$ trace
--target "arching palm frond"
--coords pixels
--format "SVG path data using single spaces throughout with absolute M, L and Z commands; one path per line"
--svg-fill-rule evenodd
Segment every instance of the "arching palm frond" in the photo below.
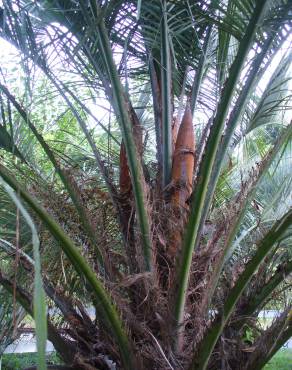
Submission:
M 291 5 L 287 0 L 170 1 L 151 1 L 5 0 L 0 7 L 0 36 L 11 45 L 12 63 L 1 61 L 0 98 L 0 175 L 22 200 L 37 227 L 40 243 L 43 283 L 48 305 L 56 314 L 47 318 L 48 334 L 66 364 L 72 368 L 109 368 L 108 357 L 123 369 L 143 369 L 190 368 L 214 370 L 223 367 L 252 369 L 263 365 L 291 332 L 287 294 L 290 284 L 286 278 L 291 272 L 291 142 L 290 104 L 291 54 L 290 49 Z M 31 301 L 34 264 L 30 230 L 1 186 L 0 193 L 0 255 L 0 284 L 33 316 Z M 260 310 L 275 301 L 283 313 L 262 335 L 256 318 Z M 246 343 L 245 334 L 252 321 L 254 343 Z M 280 329 L 274 348 L 268 337 Z M 264 342 L 267 349 L 260 362 L 257 355 Z M 13 280 L 15 257 L 18 261 L 16 279 Z M 97 317 L 91 318 L 87 311 L 93 307 Z

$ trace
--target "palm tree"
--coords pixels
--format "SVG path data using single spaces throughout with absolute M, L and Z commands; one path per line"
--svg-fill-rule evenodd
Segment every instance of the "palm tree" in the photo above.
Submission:
M 291 142 L 292 126 L 288 119 L 290 49 L 286 51 L 278 65 L 274 62 L 291 41 L 289 37 L 291 7 L 287 0 L 229 1 L 150 1 L 5 0 L 0 10 L 0 33 L 19 55 L 19 65 L 10 69 L 2 62 L 0 146 L 5 152 L 1 157 L 1 214 L 5 261 L 0 263 L 0 283 L 36 321 L 42 351 L 45 333 L 41 329 L 45 301 L 58 314 L 45 316 L 48 335 L 68 369 L 108 369 L 110 359 L 121 369 L 261 369 L 292 334 L 291 306 L 287 292 L 291 283 L 288 277 L 292 270 L 291 241 Z M 261 330 L 257 315 L 270 301 L 279 303 L 282 313 L 267 330 Z M 95 308 L 95 319 L 88 314 L 87 307 Z M 15 79 L 19 67 L 21 86 Z M 247 340 L 247 333 L 252 333 L 252 340 Z

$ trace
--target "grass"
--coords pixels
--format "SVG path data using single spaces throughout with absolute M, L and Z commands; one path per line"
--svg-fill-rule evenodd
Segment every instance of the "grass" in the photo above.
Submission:
M 37 359 L 37 353 L 24 353 L 22 354 L 7 354 L 3 355 L 2 362 L 2 370 L 22 370 L 30 366 L 36 365 Z M 280 349 L 276 354 L 264 368 L 264 370 L 292 370 L 292 349 Z M 52 353 L 47 354 L 47 363 L 54 364 L 60 364 L 61 362 L 56 353 L 52 352 Z
M 264 370 L 292 370 L 292 350 L 290 349 L 283 349 L 283 348 L 279 350 L 264 368 Z
M 2 370 L 22 370 L 28 367 L 33 366 L 37 364 L 37 353 L 24 353 L 20 354 L 18 353 L 16 354 L 4 354 L 2 358 Z M 57 357 L 59 356 L 54 352 L 52 352 L 47 354 L 46 358 L 47 364 L 61 364 L 61 360 Z

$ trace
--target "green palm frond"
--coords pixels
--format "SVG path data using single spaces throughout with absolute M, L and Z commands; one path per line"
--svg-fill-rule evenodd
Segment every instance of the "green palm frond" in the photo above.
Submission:
M 290 286 L 291 244 L 291 124 L 290 120 L 291 46 L 291 4 L 286 0 L 173 1 L 169 0 L 98 1 L 88 0 L 5 0 L 0 7 L 0 37 L 6 40 L 7 54 L 1 53 L 0 110 L 0 172 L 26 206 L 40 239 L 40 252 L 46 304 L 57 314 L 47 320 L 48 334 L 67 365 L 73 367 L 106 368 L 110 359 L 120 368 L 198 368 L 211 370 L 229 366 L 237 368 L 239 363 L 256 364 L 259 347 L 266 341 L 269 353 L 273 351 L 267 338 L 279 328 L 284 328 L 276 346 L 285 339 L 290 330 L 287 321 L 287 292 Z M 34 265 L 31 232 L 17 208 L 1 188 L 0 193 L 0 285 L 14 296 L 29 314 L 33 315 L 31 304 Z M 284 313 L 262 334 L 257 316 L 260 309 L 276 304 Z M 189 105 L 192 112 L 186 135 L 180 127 L 183 113 Z M 251 330 L 254 340 L 252 344 L 246 341 L 246 331 Z M 96 318 L 91 318 L 86 309 L 93 306 Z M 242 350 L 254 346 L 254 354 Z M 270 357 L 266 352 L 263 363 Z

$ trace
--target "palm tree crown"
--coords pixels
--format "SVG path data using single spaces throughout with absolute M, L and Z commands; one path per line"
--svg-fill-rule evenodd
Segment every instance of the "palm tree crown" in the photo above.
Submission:
M 11 46 L 17 62 L 10 66 L 1 62 L 0 95 L 1 204 L 0 245 L 0 289 L 11 294 L 22 318 L 24 310 L 36 320 L 40 369 L 45 369 L 45 347 L 46 332 L 65 364 L 74 369 L 109 369 L 109 357 L 122 369 L 261 369 L 292 334 L 291 305 L 287 292 L 291 284 L 288 277 L 292 270 L 291 241 L 291 143 L 292 127 L 289 121 L 291 61 L 290 36 L 291 5 L 288 1 L 250 0 L 206 1 L 136 0 L 130 1 L 64 0 L 4 0 L 0 8 L 0 34 Z M 278 302 L 282 313 L 267 330 L 262 330 L 256 316 L 271 302 Z M 57 315 L 46 314 L 46 306 L 56 309 Z M 95 307 L 95 320 L 87 312 L 87 307 Z M 247 340 L 247 333 L 252 332 L 252 341 Z

